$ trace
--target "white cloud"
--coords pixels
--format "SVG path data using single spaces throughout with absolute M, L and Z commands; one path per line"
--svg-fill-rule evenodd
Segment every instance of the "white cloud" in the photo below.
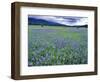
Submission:
M 67 16 L 66 17 L 61 17 L 61 16 L 29 16 L 29 17 L 32 17 L 37 19 L 42 19 L 47 21 L 52 21 L 52 22 L 59 23 L 59 24 L 63 24 L 63 25 L 70 25 L 70 26 L 74 26 L 74 25 L 85 25 L 88 24 L 88 18 L 87 17 L 70 17 L 70 16 L 67 17 Z M 74 21 L 73 20 L 74 20 Z M 72 22 L 73 21 L 73 22 Z

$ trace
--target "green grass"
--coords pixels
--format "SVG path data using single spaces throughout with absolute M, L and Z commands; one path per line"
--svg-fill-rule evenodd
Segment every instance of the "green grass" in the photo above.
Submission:
M 87 53 L 88 52 L 87 49 L 87 28 L 81 28 L 71 27 L 55 26 L 45 26 L 41 27 L 40 25 L 29 25 L 28 30 L 28 65 L 31 66 L 37 66 L 54 65 L 64 65 L 81 64 L 85 64 L 89 63 L 87 61 L 88 58 Z

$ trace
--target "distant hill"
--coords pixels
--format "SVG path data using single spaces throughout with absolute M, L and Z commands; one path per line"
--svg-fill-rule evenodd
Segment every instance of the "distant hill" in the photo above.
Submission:
M 28 24 L 31 25 L 42 25 L 55 26 L 65 26 L 65 25 L 58 23 L 50 21 L 47 21 L 43 19 L 38 19 L 29 17 L 28 20 Z
M 39 18 L 41 19 L 37 18 L 39 19 L 32 17 L 28 17 L 28 25 L 40 25 L 44 26 L 42 25 L 53 26 L 64 26 L 73 27 L 70 25 L 66 25 L 68 24 L 64 25 L 66 24 L 57 23 L 55 20 L 55 22 L 51 20 L 47 20 L 43 19 Z M 74 25 L 74 27 L 88 27 L 88 25 L 86 24 L 84 25 Z

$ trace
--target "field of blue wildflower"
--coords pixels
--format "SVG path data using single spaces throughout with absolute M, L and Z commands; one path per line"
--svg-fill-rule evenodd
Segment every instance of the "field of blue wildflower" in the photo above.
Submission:
M 83 28 L 72 27 L 56 26 L 45 26 L 41 27 L 40 25 L 29 25 L 28 28 L 28 66 L 42 66 L 59 65 L 70 65 L 83 64 L 87 64 L 88 62 L 88 53 L 87 48 L 88 46 L 87 41 L 88 40 L 87 33 L 88 33 L 87 28 L 81 27 Z

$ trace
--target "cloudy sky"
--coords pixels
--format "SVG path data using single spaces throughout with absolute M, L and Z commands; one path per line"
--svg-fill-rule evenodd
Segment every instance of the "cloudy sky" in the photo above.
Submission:
M 73 26 L 76 25 L 88 25 L 88 18 L 86 17 L 82 17 L 68 16 L 38 16 L 32 15 L 34 16 L 30 15 L 29 17 L 38 19 L 42 19 L 43 20 L 55 22 L 60 24 Z

